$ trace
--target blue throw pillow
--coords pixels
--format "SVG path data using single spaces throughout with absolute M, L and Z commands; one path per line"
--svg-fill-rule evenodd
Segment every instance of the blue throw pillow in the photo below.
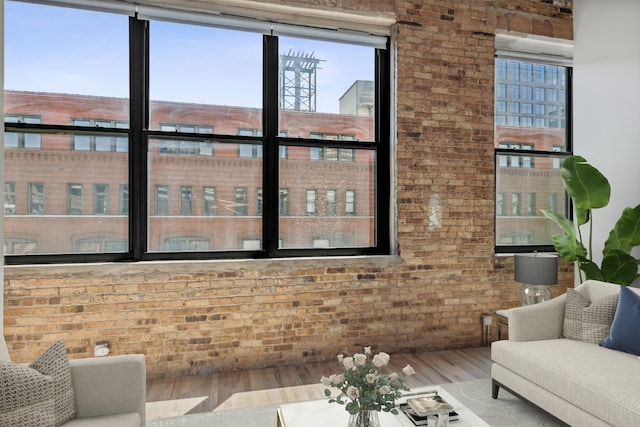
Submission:
M 625 352 L 640 356 L 640 296 L 626 287 L 621 285 L 618 303 L 609 335 L 599 345 L 611 349 Z

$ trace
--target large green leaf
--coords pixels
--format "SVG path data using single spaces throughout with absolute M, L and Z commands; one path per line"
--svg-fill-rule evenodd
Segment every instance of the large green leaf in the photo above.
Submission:
M 576 210 L 587 210 L 606 206 L 609 202 L 611 189 L 607 178 L 581 156 L 569 156 L 562 162 L 562 173 L 563 183 L 568 195 L 572 198 Z
M 604 245 L 603 254 L 606 257 L 611 251 L 620 250 L 629 254 L 633 248 L 640 245 L 640 204 L 634 208 L 625 208 L 620 217 L 611 231 L 607 240 Z
M 637 260 L 631 255 L 620 250 L 613 250 L 602 260 L 601 269 L 603 279 L 599 279 L 612 283 L 615 283 L 623 285 L 629 285 L 638 277 L 638 267 Z
M 587 258 L 583 256 L 578 256 L 578 263 L 579 267 L 585 274 L 585 279 L 588 280 L 590 279 L 593 280 L 605 281 L 603 273 L 600 269 L 594 262 Z
M 554 221 L 562 230 L 565 234 L 556 234 L 551 237 L 554 246 L 560 257 L 567 261 L 576 261 L 579 254 L 580 255 L 585 255 L 586 251 L 582 244 L 576 239 L 576 235 L 575 224 L 567 218 L 559 214 L 544 209 L 540 209 L 544 216 Z

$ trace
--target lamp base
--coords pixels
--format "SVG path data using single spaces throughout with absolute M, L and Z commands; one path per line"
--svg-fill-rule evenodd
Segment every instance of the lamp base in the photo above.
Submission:
M 526 285 L 526 284 L 522 286 L 521 295 L 521 305 L 529 305 L 539 303 L 551 299 L 551 292 L 547 285 Z

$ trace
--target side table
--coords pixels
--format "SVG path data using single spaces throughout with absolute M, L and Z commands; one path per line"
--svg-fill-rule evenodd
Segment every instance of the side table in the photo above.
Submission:
M 509 309 L 501 309 L 496 311 L 497 319 L 497 339 L 500 340 L 502 339 L 503 326 L 508 335 L 508 331 Z

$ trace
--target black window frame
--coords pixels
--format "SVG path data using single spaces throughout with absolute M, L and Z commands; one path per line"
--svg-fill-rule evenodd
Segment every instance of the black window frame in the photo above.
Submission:
M 571 65 L 555 62 L 542 57 L 537 59 L 533 56 L 527 56 L 525 60 L 516 54 L 512 57 L 508 55 L 496 55 L 494 66 L 496 76 L 500 77 L 503 72 L 507 82 L 507 87 L 511 78 L 508 64 L 503 67 L 498 66 L 498 60 L 512 60 L 524 62 L 530 62 L 534 64 L 534 71 L 539 65 L 562 67 L 566 69 L 566 89 L 564 94 L 565 112 L 565 122 L 559 127 L 565 130 L 565 150 L 560 152 L 559 147 L 554 146 L 553 151 L 531 149 L 506 148 L 494 147 L 494 191 L 496 195 L 494 199 L 494 254 L 501 254 L 525 253 L 534 251 L 543 252 L 555 252 L 556 250 L 553 244 L 498 244 L 497 221 L 500 216 L 497 215 L 497 191 L 499 159 L 506 155 L 514 155 L 532 159 L 531 167 L 534 167 L 535 158 L 544 157 L 565 157 L 571 155 L 573 151 L 572 113 L 573 69 Z M 563 209 L 571 220 L 573 217 L 571 199 L 565 194 L 565 202 L 563 207 L 557 206 L 558 209 Z M 512 208 L 512 202 L 511 193 L 501 193 L 506 196 L 503 201 L 505 210 L 504 215 L 508 215 Z M 536 87 L 533 91 L 535 97 L 536 89 L 546 89 L 547 81 L 547 74 L 545 71 L 543 80 L 539 82 L 541 87 Z M 518 216 L 526 215 L 526 207 L 522 206 L 522 195 L 520 195 L 520 203 Z M 500 84 L 505 84 L 502 78 L 497 78 L 494 84 L 494 89 Z M 535 72 L 534 80 L 539 79 L 541 73 Z M 493 124 L 498 124 L 495 115 Z M 522 145 L 528 144 L 525 140 Z M 522 164 L 517 168 L 523 168 Z M 545 110 L 545 117 L 548 115 Z
M 99 128 L 86 126 L 16 123 L 5 123 L 5 132 L 24 132 L 50 134 L 86 135 L 90 136 L 127 137 L 129 162 L 128 199 L 129 246 L 127 252 L 90 254 L 86 253 L 5 255 L 6 265 L 99 262 L 120 262 L 240 258 L 251 259 L 315 256 L 344 256 L 385 255 L 391 253 L 391 222 L 389 205 L 391 201 L 391 59 L 388 36 L 384 48 L 371 46 L 375 73 L 375 120 L 373 141 L 340 141 L 309 138 L 290 138 L 278 129 L 279 102 L 278 95 L 278 69 L 279 65 L 278 36 L 263 34 L 263 82 L 262 135 L 250 136 L 173 132 L 149 129 L 150 100 L 149 95 L 149 28 L 155 21 L 129 16 L 129 128 Z M 155 194 L 149 199 L 148 179 L 147 155 L 150 140 L 177 140 L 235 144 L 254 144 L 262 149 L 263 162 L 262 183 L 263 192 L 262 249 L 253 251 L 153 252 L 148 251 L 148 224 L 151 219 L 148 203 L 154 203 Z M 279 218 L 281 205 L 278 178 L 279 162 L 288 158 L 282 153 L 295 146 L 331 148 L 341 150 L 366 150 L 374 153 L 375 162 L 374 229 L 375 238 L 373 246 L 332 248 L 304 248 L 288 249 L 279 247 Z M 125 213 L 122 206 L 119 213 Z

